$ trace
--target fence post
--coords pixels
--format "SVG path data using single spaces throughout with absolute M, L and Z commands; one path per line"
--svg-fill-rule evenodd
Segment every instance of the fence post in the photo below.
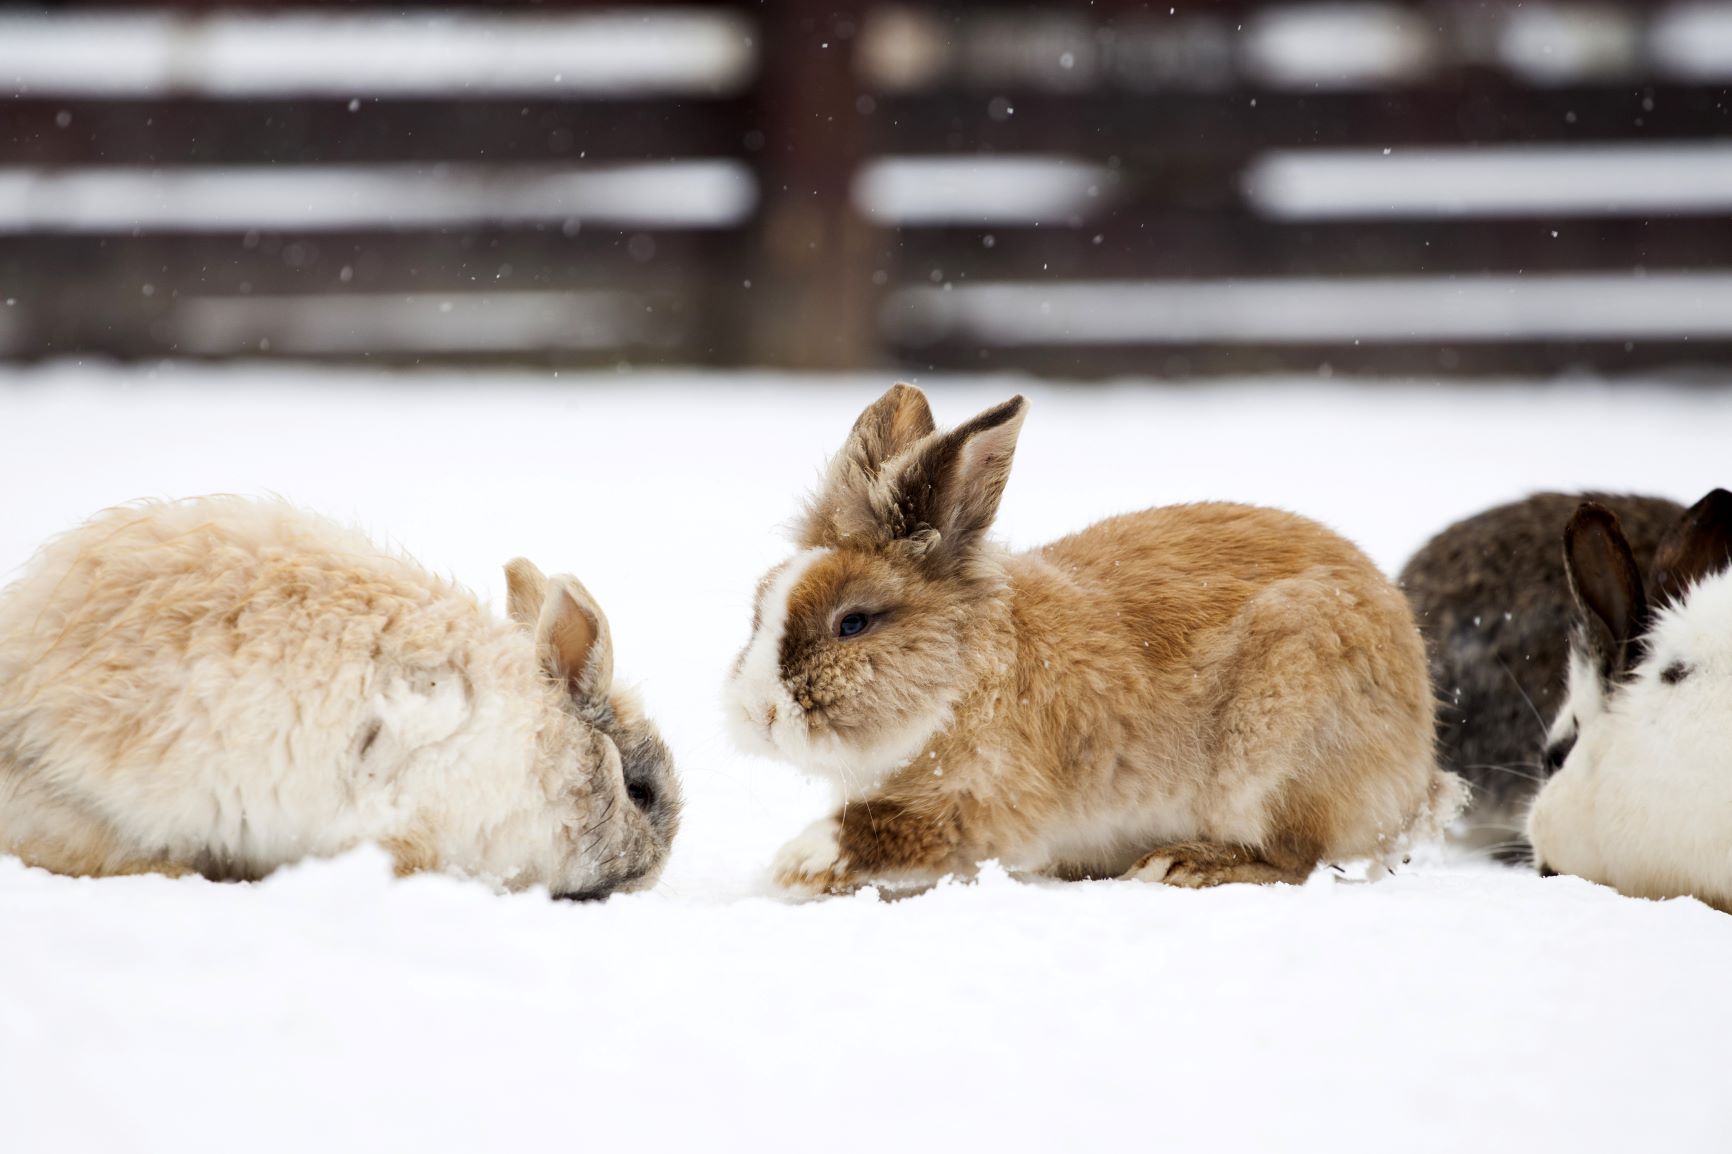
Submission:
M 801 370 L 853 369 L 880 360 L 876 336 L 870 226 L 851 208 L 851 183 L 864 155 L 862 93 L 853 51 L 867 4 L 852 0 L 815 5 L 797 0 L 767 0 L 761 6 L 759 58 L 762 62 L 745 146 L 753 153 L 760 197 L 759 209 L 743 243 L 745 272 L 752 286 L 743 293 L 744 359 L 751 363 Z

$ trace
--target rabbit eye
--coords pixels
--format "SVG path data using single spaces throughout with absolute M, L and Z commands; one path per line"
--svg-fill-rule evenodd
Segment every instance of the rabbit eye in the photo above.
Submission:
M 1576 741 L 1576 735 L 1573 733 L 1547 748 L 1544 755 L 1544 770 L 1548 776 L 1560 769 L 1566 760 Z
M 655 798 L 654 790 L 648 785 L 640 782 L 628 783 L 626 790 L 628 798 L 641 810 L 650 808 L 654 804 Z
M 866 631 L 870 624 L 870 619 L 867 614 L 860 612 L 851 612 L 842 617 L 837 626 L 837 636 L 844 638 L 854 637 Z

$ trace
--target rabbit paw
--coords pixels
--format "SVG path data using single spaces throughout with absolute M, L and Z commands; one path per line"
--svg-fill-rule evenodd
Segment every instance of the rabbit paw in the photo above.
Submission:
M 1204 888 L 1233 883 L 1267 884 L 1278 882 L 1301 885 L 1312 871 L 1308 868 L 1278 866 L 1262 859 L 1246 847 L 1217 845 L 1206 843 L 1188 843 L 1163 847 L 1147 855 L 1123 876 L 1128 879 L 1152 882 L 1183 888 Z
M 813 823 L 803 832 L 780 849 L 772 867 L 776 882 L 782 888 L 798 894 L 816 895 L 839 890 L 846 872 L 840 845 L 841 823 L 833 816 Z

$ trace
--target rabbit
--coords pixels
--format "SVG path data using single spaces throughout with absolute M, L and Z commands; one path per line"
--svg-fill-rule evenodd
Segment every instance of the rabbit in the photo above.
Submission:
M 1564 525 L 1585 499 L 1617 511 L 1639 564 L 1649 564 L 1661 537 L 1683 513 L 1683 506 L 1660 497 L 1543 492 L 1475 514 L 1444 529 L 1414 554 L 1398 576 L 1426 640 L 1433 686 L 1439 698 L 1438 741 L 1440 763 L 1472 784 L 1471 800 L 1460 831 L 1464 840 L 1507 862 L 1523 860 L 1528 849 L 1519 832 L 1538 782 L 1548 726 L 1563 701 L 1574 608 L 1557 542 Z
M 899 383 L 863 412 L 796 527 L 797 553 L 761 580 L 750 637 L 725 684 L 726 710 L 738 743 L 836 783 L 842 804 L 781 849 L 774 879 L 797 896 L 846 892 L 872 883 L 894 893 L 968 875 L 989 858 L 1018 873 L 1067 879 L 1127 877 L 1193 888 L 1231 882 L 1302 882 L 1321 861 L 1394 857 L 1417 832 L 1435 832 L 1460 804 L 1460 783 L 1434 764 L 1432 703 L 1422 643 L 1404 597 L 1355 546 L 1316 523 L 1286 512 L 1233 504 L 1183 505 L 1118 516 L 1030 553 L 1011 554 L 989 538 L 1028 405 L 1020 395 L 941 433 L 920 390 Z
M 1603 505 L 1584 503 L 1566 527 L 1564 555 L 1581 614 L 1572 642 L 1567 729 L 1558 733 L 1563 762 L 1539 790 L 1527 820 L 1527 831 L 1541 875 L 1572 874 L 1610 886 L 1627 895 L 1656 898 L 1691 895 L 1723 911 L 1732 912 L 1732 493 L 1717 488 L 1692 507 L 1661 543 L 1645 582 L 1619 518 Z
M 281 502 L 219 496 L 112 508 L 45 546 L 0 598 L 0 851 L 57 873 L 94 877 L 149 872 L 254 880 L 285 864 L 377 841 L 402 873 L 434 869 L 482 879 L 506 891 L 541 885 L 559 897 L 593 897 L 654 884 L 679 823 L 680 793 L 670 754 L 632 696 L 614 689 L 608 622 L 580 583 L 568 576 L 546 577 L 521 558 L 507 565 L 509 622 L 492 617 L 470 594 L 355 532 Z

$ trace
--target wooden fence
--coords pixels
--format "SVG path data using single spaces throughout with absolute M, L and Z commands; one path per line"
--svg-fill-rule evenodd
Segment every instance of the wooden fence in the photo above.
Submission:
M 410 3 L 376 19 L 350 4 L 301 0 L 291 12 L 264 4 L 0 8 L 0 211 L 0 358 L 269 356 L 894 369 L 1022 369 L 1076 376 L 1293 371 L 1509 374 L 1732 365 L 1732 6 L 1635 3 L 1547 7 L 1466 0 L 1357 4 L 1196 0 L 1161 3 L 758 3 L 671 10 L 657 4 L 560 0 L 480 11 Z M 471 67 L 462 45 L 501 30 L 504 64 Z M 663 65 L 694 43 L 692 76 L 669 78 Z M 624 30 L 618 59 L 584 52 Z M 567 40 L 581 75 L 557 66 Z

